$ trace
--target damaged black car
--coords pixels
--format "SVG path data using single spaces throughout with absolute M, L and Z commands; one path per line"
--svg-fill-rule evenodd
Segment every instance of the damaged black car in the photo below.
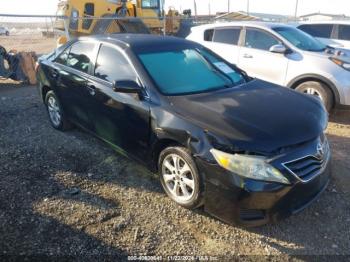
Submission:
M 153 171 L 158 172 L 162 186 L 169 197 L 183 207 L 193 209 L 203 206 L 208 213 L 228 223 L 246 226 L 256 226 L 277 221 L 300 211 L 313 202 L 326 188 L 329 180 L 331 155 L 327 139 L 324 134 L 328 121 L 328 116 L 321 102 L 316 98 L 282 87 L 250 77 L 244 72 L 199 44 L 178 38 L 147 35 L 119 35 L 86 37 L 72 40 L 55 52 L 40 59 L 37 71 L 40 93 L 46 106 L 52 126 L 59 130 L 67 130 L 73 125 L 81 127 L 105 141 L 119 151 L 146 164 Z

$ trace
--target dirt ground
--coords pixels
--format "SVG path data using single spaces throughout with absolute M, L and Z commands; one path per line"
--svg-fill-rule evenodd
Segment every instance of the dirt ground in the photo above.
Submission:
M 163 259 L 174 255 L 197 255 L 228 259 L 235 255 L 276 255 L 291 256 L 295 260 L 307 260 L 311 258 L 298 255 L 350 255 L 350 174 L 349 170 L 350 154 L 350 112 L 338 112 L 332 117 L 327 131 L 333 154 L 333 175 L 329 186 L 324 194 L 313 204 L 303 212 L 277 224 L 251 229 L 241 228 L 227 225 L 211 217 L 200 210 L 190 211 L 176 205 L 163 193 L 159 182 L 154 175 L 147 172 L 143 167 L 113 151 L 109 146 L 78 129 L 64 133 L 56 131 L 50 126 L 46 111 L 41 102 L 35 87 L 19 86 L 9 81 L 1 81 L 0 89 L 0 255 L 47 256 L 56 257 L 74 256 L 82 261 L 84 257 L 95 258 L 115 258 L 119 256 L 124 259 L 129 255 L 145 254 L 162 256 Z
M 39 34 L 34 34 L 30 35 L 16 35 L 4 36 L 0 36 L 0 45 L 6 48 L 7 51 L 13 50 L 17 50 L 18 52 L 22 51 L 26 51 L 29 52 L 33 51 L 37 53 L 37 55 L 45 54 L 51 52 L 56 46 L 56 39 L 52 38 L 45 38 L 43 37 Z

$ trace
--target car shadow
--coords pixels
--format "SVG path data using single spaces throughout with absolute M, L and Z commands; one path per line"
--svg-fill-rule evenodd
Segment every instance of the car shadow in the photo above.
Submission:
M 330 114 L 329 121 L 335 123 L 339 124 L 350 125 L 350 110 L 344 110 L 336 109 Z

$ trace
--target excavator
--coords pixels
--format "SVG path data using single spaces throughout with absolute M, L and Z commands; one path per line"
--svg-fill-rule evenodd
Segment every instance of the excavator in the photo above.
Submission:
M 104 33 L 112 33 L 127 32 L 138 33 L 155 32 L 160 33 L 165 25 L 167 32 L 175 32 L 179 27 L 178 12 L 170 11 L 168 18 L 173 22 L 170 24 L 165 22 L 162 18 L 164 15 L 163 7 L 161 1 L 163 0 L 61 0 L 58 5 L 57 15 L 68 17 L 68 21 L 57 20 L 55 24 L 56 29 L 68 31 L 70 36 L 77 36 Z M 113 17 L 124 18 L 122 19 L 113 19 Z

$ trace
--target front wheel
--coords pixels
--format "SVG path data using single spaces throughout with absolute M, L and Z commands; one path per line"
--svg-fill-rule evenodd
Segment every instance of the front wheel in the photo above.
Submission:
M 324 84 L 319 82 L 313 81 L 309 81 L 303 83 L 298 86 L 297 86 L 296 90 L 300 92 L 318 97 L 323 103 L 328 112 L 330 112 L 333 106 L 333 102 L 334 100 L 332 91 Z
M 202 203 L 204 190 L 203 181 L 199 173 L 195 163 L 189 151 L 183 147 L 169 147 L 161 152 L 159 159 L 158 167 L 161 183 L 167 195 L 178 204 L 186 208 L 193 209 L 199 207 Z
M 10 35 L 9 31 L 6 31 L 6 36 L 9 36 Z

